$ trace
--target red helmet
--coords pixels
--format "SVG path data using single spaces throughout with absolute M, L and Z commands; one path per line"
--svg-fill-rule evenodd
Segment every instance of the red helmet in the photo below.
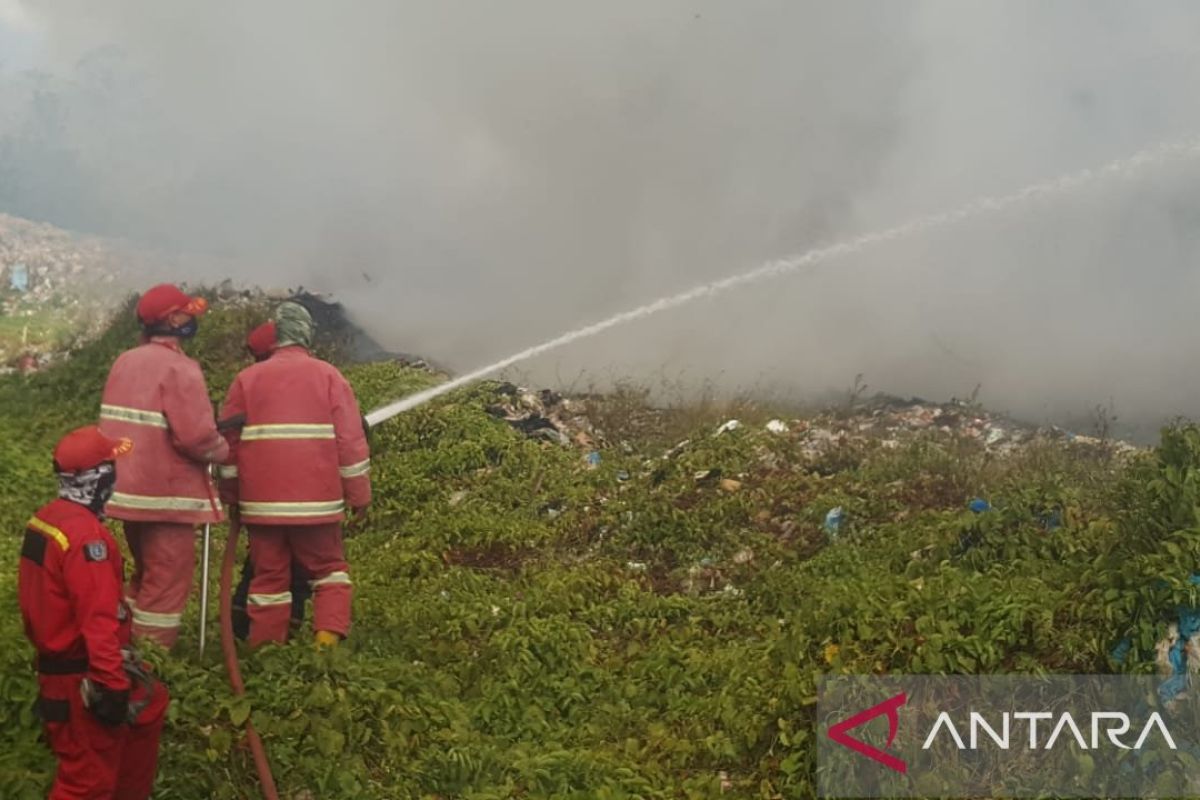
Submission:
M 207 310 L 207 301 L 201 297 L 191 297 L 172 284 L 159 284 L 146 291 L 139 300 L 136 310 L 137 316 L 142 323 L 148 325 L 163 321 L 173 312 L 183 312 L 192 316 L 201 316 Z
M 246 347 L 255 358 L 261 360 L 269 356 L 274 350 L 277 343 L 275 322 L 269 321 L 260 325 L 250 332 L 246 339 Z
M 94 468 L 104 462 L 113 460 L 130 452 L 133 446 L 132 440 L 126 438 L 114 439 L 103 434 L 97 426 L 91 425 L 75 429 L 63 437 L 56 446 L 53 457 L 58 468 L 65 472 L 78 472 Z

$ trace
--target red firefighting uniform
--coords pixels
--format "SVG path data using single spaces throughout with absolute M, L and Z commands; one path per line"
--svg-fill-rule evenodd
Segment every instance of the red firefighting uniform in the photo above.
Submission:
M 125 532 L 134 560 L 134 571 L 126 592 L 133 611 L 134 634 L 151 638 L 168 647 L 175 643 L 196 566 L 194 525 L 223 519 L 207 471 L 207 464 L 223 462 L 229 452 L 224 438 L 217 432 L 207 389 L 199 365 L 181 351 L 177 338 L 152 336 L 147 342 L 122 354 L 112 366 L 102 397 L 100 425 L 106 435 L 131 438 L 135 446 L 118 471 L 116 490 L 106 508 L 107 515 L 124 521 Z
M 130 704 L 144 704 L 133 725 L 105 726 L 83 707 L 79 685 L 85 677 L 114 691 L 131 688 L 121 651 L 130 641 L 130 614 L 122 599 L 123 561 L 114 538 L 97 517 L 85 507 L 59 498 L 40 509 L 27 525 L 19 567 L 19 601 L 26 634 L 36 650 L 40 692 L 37 708 L 44 722 L 46 739 L 60 762 L 49 799 L 115 798 L 119 800 L 143 800 L 149 797 L 157 768 L 159 740 L 169 696 L 163 684 L 132 686 Z
M 351 388 L 337 369 L 298 346 L 284 346 L 266 360 L 245 369 L 236 377 L 221 411 L 222 420 L 244 414 L 244 427 L 228 434 L 231 445 L 230 466 L 220 468 L 225 496 L 236 500 L 242 521 L 247 524 L 254 572 L 249 594 L 250 642 L 282 641 L 287 637 L 292 599 L 290 568 L 293 558 L 311 575 L 314 594 L 314 629 L 346 636 L 350 625 L 351 581 L 343 552 L 341 524 L 345 507 L 362 508 L 370 503 L 369 453 L 358 405 Z

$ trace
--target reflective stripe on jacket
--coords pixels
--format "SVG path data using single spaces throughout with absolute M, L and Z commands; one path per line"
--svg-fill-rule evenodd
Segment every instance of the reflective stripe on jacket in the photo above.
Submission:
M 350 385 L 335 367 L 309 354 L 303 347 L 291 346 L 278 349 L 270 358 L 246 368 L 236 377 L 220 413 L 222 420 L 243 414 L 246 422 L 240 430 L 227 432 L 231 447 L 229 465 L 220 470 L 226 496 L 236 495 L 242 520 L 248 524 L 313 525 L 343 520 L 346 506 L 359 507 L 370 503 L 369 453 L 358 405 Z
M 89 678 L 115 690 L 129 687 L 121 651 L 130 641 L 130 613 L 122 597 L 123 563 L 120 551 L 110 532 L 88 508 L 60 498 L 41 508 L 27 524 L 19 561 L 18 596 L 25 633 L 40 657 L 50 660 L 86 660 Z
M 175 338 L 157 337 L 120 355 L 113 365 L 102 396 L 99 425 L 107 435 L 133 439 L 133 451 L 121 460 L 114 494 L 106 508 L 108 515 L 120 520 L 199 523 L 219 521 L 222 517 L 207 472 L 208 464 L 224 461 L 228 452 L 227 444 L 217 431 L 205 382 L 198 364 L 182 352 Z

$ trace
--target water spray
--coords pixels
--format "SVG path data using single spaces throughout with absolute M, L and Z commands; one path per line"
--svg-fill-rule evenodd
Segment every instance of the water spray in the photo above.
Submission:
M 1027 186 L 1010 194 L 976 199 L 956 209 L 924 216 L 896 226 L 831 245 L 810 250 L 800 255 L 768 262 L 752 270 L 698 286 L 678 294 L 666 297 L 567 333 L 470 372 L 440 385 L 408 396 L 366 414 L 366 421 L 372 427 L 445 394 L 468 385 L 511 366 L 618 326 L 741 286 L 785 275 L 836 258 L 853 254 L 875 245 L 898 240 L 981 216 L 998 212 L 1042 198 L 1054 196 L 1107 180 L 1132 176 L 1147 168 L 1173 160 L 1200 156 L 1200 138 L 1189 138 L 1152 147 L 1103 165 Z

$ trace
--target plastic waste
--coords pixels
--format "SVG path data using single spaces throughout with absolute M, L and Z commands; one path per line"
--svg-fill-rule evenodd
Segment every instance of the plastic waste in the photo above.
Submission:
M 993 510 L 989 502 L 984 499 L 976 497 L 971 500 L 968 504 L 968 507 L 971 512 L 978 514 Z
M 591 451 L 585 456 L 585 460 L 589 467 L 597 467 L 601 462 L 601 454 L 597 451 Z
M 772 419 L 765 426 L 767 431 L 776 434 L 784 434 L 790 431 L 787 424 L 781 420 L 777 419 Z
M 837 536 L 844 521 L 844 512 L 842 506 L 837 506 L 829 511 L 826 515 L 824 523 L 824 530 L 831 536 Z
M 742 426 L 739 420 L 731 419 L 720 426 L 716 431 L 714 435 L 718 436 L 725 433 L 737 430 Z

